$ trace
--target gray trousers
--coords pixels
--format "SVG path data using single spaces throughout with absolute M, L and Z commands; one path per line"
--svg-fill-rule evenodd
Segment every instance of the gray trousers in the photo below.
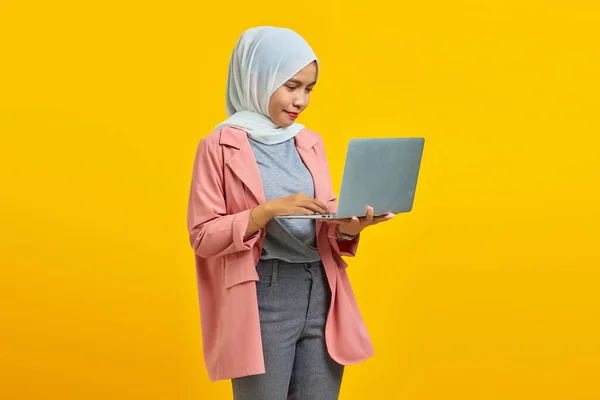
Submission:
M 261 260 L 257 266 L 259 278 L 257 285 L 257 293 L 264 358 L 266 373 L 232 379 L 234 400 L 338 400 L 344 367 L 333 360 L 329 355 L 326 347 L 324 329 L 331 296 L 324 270 L 321 262 L 293 264 L 277 260 Z

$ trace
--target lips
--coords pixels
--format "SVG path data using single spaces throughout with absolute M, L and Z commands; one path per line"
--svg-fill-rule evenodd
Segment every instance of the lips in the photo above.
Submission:
M 288 112 L 286 113 L 293 119 L 294 119 L 298 118 L 299 114 L 298 113 L 294 113 Z

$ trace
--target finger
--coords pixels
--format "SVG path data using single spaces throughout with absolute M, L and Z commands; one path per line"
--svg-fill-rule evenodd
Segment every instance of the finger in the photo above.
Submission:
M 334 223 L 340 225 L 344 225 L 349 223 L 353 220 L 350 218 L 347 218 L 343 219 L 328 219 L 327 222 L 332 223 Z
M 315 205 L 318 209 L 312 208 L 310 208 L 316 211 L 316 212 L 329 213 L 327 206 L 318 200 L 305 194 L 301 192 L 300 192 L 296 194 L 299 196 L 302 201 L 302 202 L 301 206 L 306 207 L 306 202 L 310 202 L 310 203 Z
M 311 210 L 316 213 L 326 213 L 328 209 L 319 206 L 318 204 L 313 201 L 309 199 L 307 199 L 298 206 L 300 206 Z
M 316 204 L 323 212 L 324 213 L 329 213 L 329 211 L 326 205 L 319 201 L 315 199 L 313 199 L 314 204 Z
M 312 215 L 316 213 L 312 210 L 301 206 L 297 206 L 295 209 L 294 213 L 297 214 L 308 215 Z
M 395 214 L 391 213 L 389 213 L 382 216 L 375 217 L 373 223 L 375 224 L 393 219 L 395 216 Z
M 313 209 L 317 212 L 322 213 L 329 213 L 328 209 L 327 208 L 324 204 L 317 200 L 313 198 L 308 198 L 308 200 L 307 200 L 312 206 L 311 210 L 312 209 Z
M 369 206 L 367 208 L 365 221 L 364 221 L 366 225 L 370 225 L 373 221 L 373 217 L 374 211 L 373 207 Z

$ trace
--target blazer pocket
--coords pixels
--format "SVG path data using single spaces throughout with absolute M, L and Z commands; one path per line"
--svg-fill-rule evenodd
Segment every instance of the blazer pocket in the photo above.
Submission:
M 224 282 L 225 288 L 227 289 L 245 282 L 252 281 L 258 281 L 259 277 L 254 264 L 252 251 L 246 251 L 242 252 L 238 252 L 230 254 L 226 257 L 225 267 Z

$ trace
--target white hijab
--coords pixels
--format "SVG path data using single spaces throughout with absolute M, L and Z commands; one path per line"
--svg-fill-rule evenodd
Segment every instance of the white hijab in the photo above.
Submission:
M 305 127 L 301 124 L 295 123 L 287 127 L 278 127 L 269 117 L 269 101 L 272 94 L 304 67 L 316 60 L 318 69 L 319 61 L 308 43 L 295 32 L 289 29 L 268 26 L 247 29 L 239 38 L 230 60 L 226 98 L 226 113 L 230 117 L 215 127 L 217 129 L 228 126 L 244 129 L 252 139 L 265 144 L 275 144 L 283 142 L 293 137 Z

